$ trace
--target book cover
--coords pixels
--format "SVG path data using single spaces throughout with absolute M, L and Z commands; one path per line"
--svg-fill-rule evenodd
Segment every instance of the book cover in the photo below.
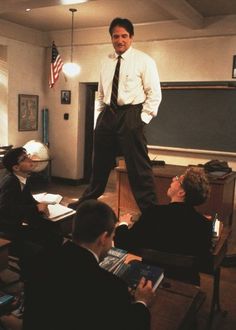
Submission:
M 150 265 L 138 260 L 132 260 L 127 264 L 123 263 L 117 270 L 115 273 L 126 282 L 131 289 L 135 289 L 139 282 L 142 277 L 146 277 L 144 278 L 152 281 L 154 291 L 158 287 L 164 277 L 164 270 L 158 266 Z
M 14 301 L 13 300 L 16 298 L 13 295 L 9 294 L 8 294 L 1 292 L 0 295 L 0 306 L 2 306 L 10 303 Z
M 123 262 L 127 255 L 127 251 L 125 250 L 113 247 L 108 251 L 108 252 L 107 256 L 100 262 L 100 266 L 105 269 L 111 272 L 114 272 L 116 268 L 119 265 Z

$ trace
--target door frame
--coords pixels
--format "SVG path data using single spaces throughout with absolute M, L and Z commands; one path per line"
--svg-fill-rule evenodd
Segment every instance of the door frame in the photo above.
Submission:
M 98 83 L 86 83 L 86 88 L 85 121 L 85 133 L 84 139 L 85 143 L 84 150 L 84 172 L 83 179 L 85 183 L 89 182 L 90 176 L 91 176 L 92 166 L 93 143 L 94 123 L 95 98 L 96 91 L 98 90 Z

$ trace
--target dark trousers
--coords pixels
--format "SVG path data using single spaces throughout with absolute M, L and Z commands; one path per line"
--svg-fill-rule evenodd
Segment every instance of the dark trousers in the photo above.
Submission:
M 89 199 L 96 199 L 104 193 L 110 172 L 116 166 L 116 156 L 124 156 L 126 164 L 131 189 L 138 206 L 142 210 L 156 203 L 157 201 L 155 189 L 154 178 L 150 161 L 148 154 L 146 139 L 143 130 L 145 125 L 141 119 L 142 104 L 118 107 L 116 111 L 111 110 L 108 106 L 100 113 L 98 117 L 94 134 L 93 165 L 92 173 L 89 185 L 78 202 Z

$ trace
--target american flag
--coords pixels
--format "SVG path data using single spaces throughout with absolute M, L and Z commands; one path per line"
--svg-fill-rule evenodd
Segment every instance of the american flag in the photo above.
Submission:
M 60 54 L 59 54 L 56 46 L 54 42 L 52 44 L 52 53 L 50 70 L 49 85 L 50 88 L 52 88 L 57 80 L 59 76 L 59 74 L 62 68 L 63 64 L 62 60 L 61 59 Z

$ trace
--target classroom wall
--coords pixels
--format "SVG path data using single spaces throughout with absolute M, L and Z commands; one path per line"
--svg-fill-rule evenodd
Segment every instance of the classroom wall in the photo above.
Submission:
M 41 115 L 40 110 L 45 104 L 45 86 L 44 82 L 45 78 L 45 59 L 46 49 L 42 47 L 25 42 L 0 37 L 0 45 L 6 50 L 5 61 L 5 65 L 0 68 L 4 68 L 5 80 L 5 84 L 1 88 L 1 94 L 3 90 L 6 97 L 4 105 L 5 109 L 1 111 L 0 131 L 5 130 L 4 138 L 1 137 L 0 145 L 4 145 L 11 144 L 15 146 L 23 145 L 28 141 L 32 139 L 41 139 Z M 39 110 L 38 131 L 18 131 L 18 94 L 22 94 L 39 95 Z
M 64 62 L 70 57 L 70 31 L 51 32 L 47 36 L 36 31 L 33 39 L 34 30 L 20 28 L 18 37 L 17 26 L 11 25 L 10 34 L 7 38 L 7 29 L 2 30 L 0 20 L 0 45 L 7 47 L 8 84 L 6 113 L 8 124 L 8 144 L 20 145 L 32 139 L 41 139 L 41 110 L 45 107 L 49 109 L 49 139 L 52 158 L 52 175 L 64 178 L 79 179 L 83 177 L 84 130 L 85 110 L 85 82 L 98 82 L 99 76 L 100 62 L 112 49 L 106 27 L 98 29 L 86 29 L 75 31 L 74 46 L 74 61 L 81 64 L 81 72 L 78 78 L 66 79 L 61 72 L 59 79 L 54 88 L 48 89 L 48 75 L 51 51 L 49 47 L 54 39 Z M 236 33 L 235 22 L 222 22 L 228 35 L 224 35 L 218 25 L 211 24 L 202 31 L 190 30 L 185 27 L 168 23 L 164 23 L 157 26 L 140 25 L 135 28 L 136 33 L 134 43 L 135 47 L 148 53 L 156 60 L 161 81 L 210 81 L 231 80 L 232 62 L 233 55 L 236 54 Z M 39 131 L 18 132 L 18 94 L 34 94 L 39 95 Z M 164 159 L 166 163 L 177 164 L 201 163 L 213 158 L 212 154 L 196 154 L 186 151 L 179 152 L 160 150 L 150 150 L 150 156 L 159 159 Z M 60 103 L 60 90 L 71 90 L 71 104 L 65 105 Z M 236 171 L 236 164 L 235 157 L 225 157 Z M 69 113 L 69 120 L 63 120 L 64 113 Z M 214 158 L 219 158 L 215 154 Z M 224 158 L 220 154 L 220 159 Z
M 0 44 L 0 116 L 1 120 L 0 129 L 0 145 L 7 145 L 8 127 L 8 117 L 7 100 L 8 80 L 7 56 L 7 47 L 5 46 L 1 46 Z

